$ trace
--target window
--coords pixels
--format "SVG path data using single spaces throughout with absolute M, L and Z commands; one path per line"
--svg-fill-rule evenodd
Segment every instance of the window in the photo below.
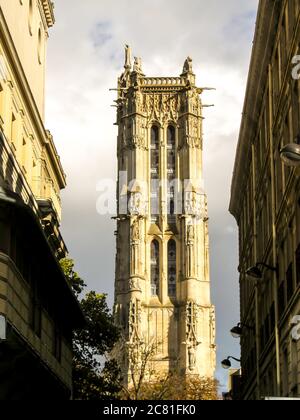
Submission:
M 151 130 L 151 147 L 157 148 L 159 145 L 159 130 L 158 126 L 154 125 Z
M 3 210 L 5 209 L 1 209 L 0 212 L 0 233 L 1 231 L 0 240 L 0 252 L 9 255 L 10 241 L 10 228 L 7 222 L 7 216 L 5 216 L 5 212 Z
M 290 301 L 292 297 L 294 292 L 293 275 L 293 264 L 291 263 L 288 268 L 286 275 L 287 287 L 287 302 L 289 302 Z
M 265 342 L 267 344 L 270 338 L 270 318 L 269 314 L 268 314 L 265 321 L 264 326 Z
M 262 139 L 260 135 L 257 136 L 255 151 L 256 153 L 256 158 L 257 170 L 259 171 L 261 170 L 262 162 L 262 158 L 261 153 L 262 145 L 261 143 Z
M 300 244 L 299 244 L 297 249 L 296 252 L 296 272 L 297 286 L 300 282 Z
M 168 178 L 174 178 L 175 172 L 175 152 L 172 148 L 172 150 L 168 150 L 167 163 L 167 168 Z
M 260 329 L 260 345 L 262 350 L 264 350 L 266 342 L 264 332 L 264 327 L 263 325 Z
M 176 134 L 174 126 L 170 125 L 167 130 L 167 169 L 168 191 L 168 222 L 171 224 L 175 222 L 175 210 L 174 197 L 175 193 L 174 188 L 174 181 L 176 177 Z
M 299 141 L 299 139 L 297 139 L 300 134 L 299 125 L 300 121 L 299 116 L 300 109 L 299 104 L 299 88 L 298 81 L 294 81 L 294 84 L 292 96 L 292 110 L 293 130 L 293 137 Z
M 33 26 L 33 0 L 29 0 L 29 16 L 28 18 L 29 32 L 32 37 L 33 34 L 32 28 Z
M 31 328 L 38 337 L 41 337 L 42 319 L 42 313 L 41 306 L 37 300 L 34 291 L 31 296 L 30 307 L 30 324 Z
M 55 358 L 56 358 L 60 363 L 61 359 L 62 341 L 60 332 L 56 326 L 54 326 L 53 329 L 53 347 L 52 352 Z
M 14 153 L 17 149 L 17 139 L 17 122 L 16 118 L 14 114 L 12 114 L 11 121 L 11 139 L 10 139 L 13 146 Z
M 278 212 L 281 205 L 283 194 L 283 164 L 280 157 L 280 153 L 279 153 L 282 147 L 282 143 L 280 142 L 278 147 L 278 151 L 276 152 L 274 157 L 275 159 L 275 167 L 276 187 L 276 194 L 277 208 L 277 212 Z
M 159 129 L 157 126 L 153 126 L 151 130 L 151 144 L 150 151 L 151 155 L 150 159 L 151 163 L 150 162 L 151 168 L 151 219 L 154 224 L 158 221 L 159 209 L 159 165 L 160 161 L 159 156 Z
M 275 329 L 276 322 L 275 321 L 275 308 L 274 301 L 271 306 L 270 313 L 270 322 L 271 334 L 273 334 Z
M 277 46 L 277 48 L 273 65 L 273 96 L 274 112 L 276 112 L 276 108 L 277 102 L 279 95 L 279 62 L 280 64 L 279 55 L 279 50 Z
M 282 67 L 284 69 L 286 64 L 287 58 L 287 41 L 286 18 L 286 14 L 285 12 L 282 18 L 281 31 L 280 36 L 280 40 Z
M 0 84 L 0 124 L 2 120 L 2 124 L 4 121 L 4 89 L 1 83 Z M 1 61 L 0 63 L 0 77 L 1 75 Z
M 175 148 L 175 129 L 173 126 L 169 126 L 167 132 L 167 167 L 168 179 L 172 179 L 171 180 L 175 178 L 176 161 Z
M 157 240 L 153 240 L 151 244 L 151 295 L 153 296 L 157 296 L 159 295 L 160 271 L 160 261 L 159 248 L 159 244 Z
M 42 33 L 41 28 L 39 28 L 38 33 L 38 60 L 39 64 L 42 64 L 42 54 L 43 46 Z
M 173 239 L 168 242 L 168 293 L 170 297 L 175 297 L 176 295 L 176 279 L 177 275 L 176 258 L 176 243 Z
M 22 167 L 25 172 L 27 171 L 27 143 L 24 137 L 22 140 L 22 146 L 21 161 Z
M 288 353 L 287 349 L 286 349 L 283 354 L 282 367 L 282 392 L 283 396 L 287 397 L 289 394 L 289 366 Z
M 286 144 L 292 143 L 294 139 L 292 138 L 291 133 L 291 126 L 292 128 L 291 119 L 291 107 L 287 113 L 284 123 L 283 142 L 284 146 Z M 284 165 L 284 189 L 286 188 L 291 172 L 291 168 L 286 165 Z
M 170 125 L 168 128 L 167 137 L 167 141 L 168 147 L 173 148 L 175 145 L 175 130 L 174 126 Z
M 169 214 L 170 216 L 174 216 L 175 211 L 174 194 L 174 187 L 172 186 L 169 191 L 170 197 Z
M 292 39 L 294 28 L 296 20 L 296 2 L 297 4 L 298 0 L 288 0 L 288 18 L 289 36 L 290 40 Z
M 297 396 L 298 386 L 298 363 L 299 359 L 298 352 L 298 347 L 297 342 L 293 341 L 291 343 L 291 376 L 292 388 L 295 389 L 296 396 Z
M 283 281 L 279 287 L 278 292 L 278 298 L 279 314 L 280 318 L 282 316 L 285 310 L 285 290 L 284 283 Z

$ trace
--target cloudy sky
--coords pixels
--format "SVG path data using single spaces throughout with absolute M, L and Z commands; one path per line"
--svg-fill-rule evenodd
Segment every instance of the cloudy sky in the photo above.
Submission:
M 239 356 L 239 345 L 230 336 L 229 329 L 239 321 L 237 234 L 235 221 L 228 212 L 231 179 L 253 37 L 258 0 L 131 0 L 55 0 L 56 25 L 50 32 L 48 54 L 46 124 L 53 134 L 67 175 L 68 187 L 63 193 L 63 234 L 71 255 L 76 260 L 76 268 L 92 289 L 108 293 L 110 305 L 113 299 L 114 266 L 115 248 L 114 235 L 115 225 L 108 216 L 99 216 L 96 211 L 97 192 L 96 185 L 100 179 L 116 179 L 116 145 L 115 108 L 111 107 L 116 95 L 108 89 L 116 87 L 117 78 L 123 70 L 124 58 L 124 43 L 131 44 L 134 55 L 142 57 L 144 73 L 149 76 L 175 76 L 180 75 L 185 58 L 189 55 L 193 58 L 198 86 L 210 86 L 218 89 L 204 94 L 204 103 L 216 105 L 205 110 L 204 145 L 205 182 L 209 203 L 210 221 L 212 294 L 217 313 L 218 376 L 224 386 L 227 381 L 227 373 L 219 368 L 219 361 L 228 355 Z

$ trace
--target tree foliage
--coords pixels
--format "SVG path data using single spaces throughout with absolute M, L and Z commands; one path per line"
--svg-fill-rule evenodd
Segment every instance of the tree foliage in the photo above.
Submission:
M 170 372 L 163 372 L 159 371 L 156 359 L 157 350 L 160 343 L 153 343 L 147 344 L 139 342 L 139 343 L 127 345 L 127 353 L 129 361 L 129 382 L 128 386 L 123 386 L 122 390 L 120 394 L 120 399 L 127 400 L 151 400 L 155 401 L 166 400 L 176 401 L 177 400 L 218 400 L 218 383 L 215 379 L 202 377 L 198 375 L 191 375 L 185 376 L 179 375 L 176 371 Z
M 79 400 L 95 400 L 112 399 L 135 400 L 214 400 L 218 399 L 218 383 L 213 379 L 201 377 L 197 375 L 191 375 L 184 378 L 175 372 L 165 373 L 157 371 L 157 366 L 155 359 L 158 344 L 147 344 L 140 342 L 131 345 L 124 339 L 120 338 L 119 330 L 114 324 L 112 315 L 107 305 L 106 296 L 92 291 L 80 298 L 86 286 L 84 282 L 74 270 L 74 261 L 69 259 L 62 259 L 61 266 L 69 283 L 80 302 L 81 307 L 86 319 L 86 327 L 73 333 L 73 398 Z M 127 355 L 129 362 L 129 386 L 124 386 L 120 373 L 117 362 L 109 357 L 113 349 L 117 348 L 120 354 Z
M 74 271 L 74 261 L 71 259 L 65 258 L 61 260 L 60 259 L 60 264 L 63 271 L 68 282 L 76 296 L 78 298 L 79 296 L 83 291 L 86 286 L 86 285 L 83 279 L 81 279 L 77 272 Z
M 84 296 L 80 301 L 81 308 L 86 319 L 86 327 L 73 333 L 73 398 L 79 400 L 99 400 L 116 398 L 120 390 L 120 372 L 115 361 L 109 359 L 109 355 L 119 338 L 119 332 L 113 322 L 113 318 L 106 303 L 106 295 L 91 291 Z M 86 285 L 80 277 L 74 270 L 74 261 L 65 259 L 61 261 L 61 265 L 66 277 L 78 298 L 82 293 Z
M 123 339 L 119 345 L 121 344 L 121 353 L 127 356 L 129 367 L 129 383 L 127 387 L 124 383 L 120 397 L 121 399 L 138 400 L 144 399 L 142 397 L 144 388 L 156 377 L 156 368 L 153 359 L 157 351 L 157 343 L 149 343 L 141 342 L 129 343 Z
M 198 375 L 192 375 L 185 377 L 175 373 L 155 375 L 150 382 L 144 381 L 139 388 L 138 394 L 136 393 L 136 389 L 133 387 L 126 388 L 125 392 L 123 391 L 120 395 L 120 399 L 141 400 L 154 400 L 152 401 L 169 400 L 173 401 L 180 400 L 190 400 L 207 401 L 218 400 L 218 382 L 214 379 L 202 377 Z
M 163 378 L 145 386 L 141 391 L 141 399 L 152 400 L 196 400 L 200 401 L 209 400 L 218 400 L 218 384 L 216 380 L 209 378 L 202 377 L 198 375 L 191 375 L 184 378 L 177 374 L 169 374 Z

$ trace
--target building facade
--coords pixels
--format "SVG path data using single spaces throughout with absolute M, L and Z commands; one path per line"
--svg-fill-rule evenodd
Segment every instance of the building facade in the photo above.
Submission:
M 241 393 L 241 370 L 239 369 L 229 369 L 228 380 L 228 385 L 227 387 L 228 391 L 221 396 L 223 396 L 223 400 L 227 401 L 231 401 L 240 400 L 241 398 L 240 391 Z
M 0 0 L 0 355 L 0 400 L 33 399 L 61 399 L 70 398 L 72 385 L 72 329 L 83 324 L 83 318 L 78 304 L 67 283 L 57 260 L 66 256 L 66 248 L 59 230 L 61 215 L 60 190 L 66 186 L 65 176 L 50 132 L 45 129 L 44 122 L 45 61 L 48 30 L 54 24 L 53 3 L 48 0 Z
M 243 328 L 241 343 L 242 357 L 243 399 L 256 399 L 266 397 L 300 397 L 300 343 L 292 332 L 296 317 L 300 315 L 300 177 L 296 170 L 284 165 L 279 153 L 285 145 L 299 141 L 300 129 L 300 92 L 299 78 L 295 68 L 295 56 L 300 55 L 300 3 L 296 0 L 260 0 L 245 101 L 233 177 L 230 210 L 236 219 L 239 227 L 241 321 Z M 247 270 L 253 266 L 262 271 L 262 279 L 255 279 L 246 275 Z
M 130 47 L 126 47 L 125 70 L 119 80 L 117 106 L 118 144 L 118 167 L 119 171 L 118 190 L 117 243 L 115 292 L 115 313 L 117 323 L 123 328 L 130 351 L 123 353 L 122 367 L 126 376 L 131 370 L 131 363 L 138 364 L 146 347 L 152 347 L 151 361 L 160 375 L 174 370 L 183 375 L 196 374 L 213 378 L 215 367 L 215 313 L 210 297 L 209 252 L 208 223 L 206 198 L 202 186 L 202 105 L 200 97 L 202 90 L 196 87 L 191 58 L 186 59 L 181 77 L 146 77 L 143 73 L 140 58 L 135 58 L 132 67 Z

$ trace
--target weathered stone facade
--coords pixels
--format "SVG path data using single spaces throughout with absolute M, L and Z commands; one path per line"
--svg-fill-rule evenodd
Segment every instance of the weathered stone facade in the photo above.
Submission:
M 141 60 L 136 57 L 132 68 L 130 47 L 126 46 L 125 70 L 119 80 L 117 105 L 118 145 L 118 167 L 119 171 L 118 192 L 117 243 L 115 297 L 115 314 L 117 323 L 123 327 L 127 340 L 132 348 L 138 349 L 141 344 L 155 343 L 155 354 L 153 361 L 161 373 L 175 369 L 182 374 L 198 374 L 212 378 L 215 368 L 215 314 L 210 297 L 209 252 L 208 223 L 206 198 L 202 186 L 202 105 L 200 97 L 202 90 L 196 87 L 191 58 L 186 59 L 181 77 L 145 77 L 142 70 Z M 125 354 L 123 362 L 124 371 L 128 370 L 128 358 Z

